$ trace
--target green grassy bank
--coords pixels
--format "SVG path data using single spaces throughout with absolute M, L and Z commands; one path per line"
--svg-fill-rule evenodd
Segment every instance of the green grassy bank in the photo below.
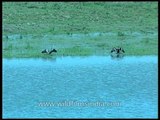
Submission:
M 3 58 L 22 57 L 41 57 L 64 56 L 72 55 L 74 56 L 83 55 L 81 56 L 92 55 L 108 55 L 112 47 L 119 46 L 123 47 L 126 51 L 126 55 L 157 55 L 158 51 L 158 2 L 3 2 L 2 14 L 3 20 L 3 24 L 2 28 L 3 32 Z M 56 48 L 58 52 L 52 55 L 47 55 L 41 54 L 41 51 L 46 48 L 49 49 L 52 47 Z

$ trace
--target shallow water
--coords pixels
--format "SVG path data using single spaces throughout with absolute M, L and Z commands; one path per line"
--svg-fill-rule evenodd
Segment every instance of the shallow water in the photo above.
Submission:
M 157 56 L 129 57 L 125 57 L 122 59 L 113 59 L 109 57 L 99 56 L 93 56 L 89 57 L 64 57 L 53 59 L 3 59 L 3 118 L 157 118 L 158 116 L 158 68 L 158 60 Z
M 3 39 L 5 39 L 5 38 L 10 40 L 25 39 L 31 39 L 39 37 L 42 39 L 43 39 L 47 40 L 45 39 L 64 38 L 62 39 L 66 38 L 67 39 L 72 38 L 76 38 L 78 40 L 82 38 L 90 37 L 105 36 L 116 36 L 118 35 L 117 32 L 92 32 L 94 33 L 78 34 L 59 34 L 55 35 L 51 34 L 47 34 L 39 36 L 35 35 L 28 34 L 28 35 L 15 34 L 11 35 L 3 35 Z M 149 32 L 123 32 L 123 34 L 127 36 L 134 37 L 136 36 L 138 39 L 147 38 L 152 38 L 156 37 L 157 39 L 158 34 L 157 32 L 153 32 L 147 31 Z M 157 40 L 156 38 L 155 40 Z

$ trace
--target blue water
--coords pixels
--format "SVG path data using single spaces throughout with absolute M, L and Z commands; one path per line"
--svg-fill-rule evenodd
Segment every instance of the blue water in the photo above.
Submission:
M 109 57 L 95 56 L 89 57 L 62 57 L 51 60 L 52 59 L 3 59 L 3 118 L 157 118 L 158 116 L 158 60 L 157 56 L 149 56 L 137 57 L 133 56 L 129 57 L 125 57 L 122 59 L 113 59 Z

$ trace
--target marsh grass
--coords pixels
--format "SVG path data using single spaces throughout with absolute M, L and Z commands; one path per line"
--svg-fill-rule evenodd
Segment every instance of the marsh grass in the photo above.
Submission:
M 118 38 L 120 37 L 116 35 L 114 36 L 112 35 L 110 36 L 103 34 L 95 36 L 91 35 L 81 34 L 76 36 L 64 35 L 59 35 L 59 37 L 55 36 L 49 37 L 42 37 L 43 35 L 39 36 L 35 36 L 31 39 L 23 37 L 23 39 L 18 39 L 14 40 L 6 39 L 3 42 L 3 57 L 41 57 L 48 58 L 56 56 L 75 56 L 80 55 L 78 56 L 99 55 L 109 55 L 112 48 L 120 46 L 124 48 L 126 52 L 125 54 L 128 55 L 145 55 L 158 54 L 158 46 L 157 48 L 158 42 L 157 40 L 158 38 L 151 35 L 150 38 L 144 34 L 141 33 L 141 37 L 138 38 L 131 34 L 132 35 L 126 35 L 124 40 L 123 41 Z M 51 49 L 54 48 L 59 52 L 50 55 L 46 54 L 42 54 L 41 51 L 45 49 Z

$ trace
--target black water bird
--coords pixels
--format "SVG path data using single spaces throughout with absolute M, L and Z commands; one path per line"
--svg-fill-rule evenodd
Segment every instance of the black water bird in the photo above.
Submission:
M 116 58 L 120 57 L 123 57 L 125 52 L 123 48 L 119 47 L 116 48 L 115 46 L 114 48 L 112 48 L 111 52 L 110 52 L 112 57 L 118 57 Z
M 44 53 L 51 54 L 53 52 L 57 52 L 57 50 L 55 49 L 47 50 L 49 49 L 45 49 L 40 53 Z
M 114 48 L 116 47 L 112 48 L 111 53 L 122 54 L 120 53 L 125 53 L 124 49 L 120 47 L 121 48 Z

